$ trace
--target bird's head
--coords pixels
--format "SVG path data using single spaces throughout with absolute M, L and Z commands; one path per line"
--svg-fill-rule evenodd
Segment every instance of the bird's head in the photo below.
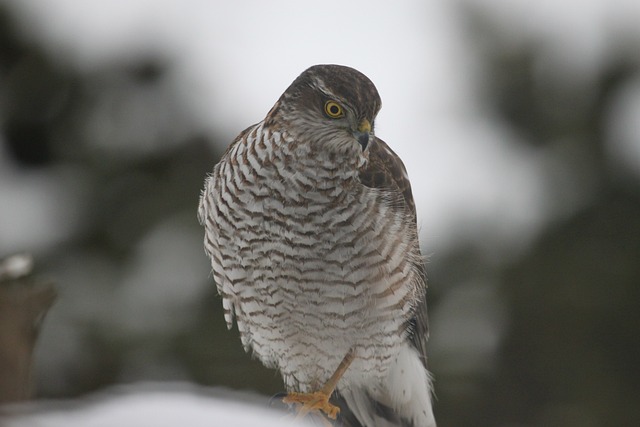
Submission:
M 310 142 L 315 150 L 344 154 L 351 153 L 361 156 L 365 153 L 373 137 L 375 118 L 381 106 L 381 99 L 375 86 L 366 76 L 353 68 L 337 65 L 315 65 L 304 71 L 286 90 L 267 116 L 266 123 L 286 122 L 293 138 Z

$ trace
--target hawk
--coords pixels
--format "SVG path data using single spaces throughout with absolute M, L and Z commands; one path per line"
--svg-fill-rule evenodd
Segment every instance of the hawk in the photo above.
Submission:
M 435 426 L 431 402 L 431 380 L 426 368 L 427 315 L 426 310 L 426 277 L 418 240 L 415 206 L 407 173 L 402 161 L 374 132 L 375 118 L 382 104 L 377 89 L 367 77 L 355 69 L 337 65 L 314 65 L 302 73 L 286 90 L 261 122 L 247 128 L 234 140 L 206 180 L 200 199 L 198 217 L 205 230 L 204 244 L 222 302 L 227 325 L 231 328 L 235 317 L 243 346 L 268 367 L 279 370 L 289 393 L 283 401 L 299 404 L 299 413 L 324 413 L 325 423 L 339 414 L 343 425 L 364 426 Z

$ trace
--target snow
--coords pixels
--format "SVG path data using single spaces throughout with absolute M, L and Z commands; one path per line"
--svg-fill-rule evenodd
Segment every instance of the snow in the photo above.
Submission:
M 250 395 L 245 397 L 245 401 L 229 399 L 225 394 L 240 398 L 240 394 L 217 389 L 206 389 L 180 384 L 140 384 L 135 386 L 119 387 L 77 401 L 51 401 L 3 408 L 6 418 L 0 418 L 3 427 L 172 427 L 180 426 L 199 427 L 252 427 L 256 426 L 273 427 L 308 425 L 301 421 L 295 422 L 290 415 L 250 403 L 255 397 Z

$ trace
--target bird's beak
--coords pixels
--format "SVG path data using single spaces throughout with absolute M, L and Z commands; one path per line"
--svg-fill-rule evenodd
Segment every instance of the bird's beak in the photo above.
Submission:
M 366 119 L 363 119 L 360 123 L 358 127 L 358 131 L 361 133 L 370 133 L 371 131 L 371 126 L 370 122 Z
M 369 141 L 371 130 L 371 123 L 367 119 L 363 119 L 358 126 L 358 131 L 354 133 L 356 137 L 361 146 L 363 151 L 367 148 Z

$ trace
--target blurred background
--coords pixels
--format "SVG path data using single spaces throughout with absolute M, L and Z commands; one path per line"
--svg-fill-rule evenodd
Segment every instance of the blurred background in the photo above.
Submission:
M 358 68 L 375 82 L 384 102 L 375 131 L 404 159 L 413 183 L 424 255 L 429 256 L 430 368 L 435 375 L 439 426 L 640 426 L 640 3 L 635 0 L 546 1 L 468 0 L 322 2 L 309 7 L 297 1 L 126 0 L 0 0 L 0 257 L 25 250 L 35 256 L 38 275 L 54 282 L 59 295 L 43 326 L 34 359 L 38 398 L 77 398 L 113 385 L 150 381 L 183 381 L 201 385 L 256 391 L 267 397 L 284 389 L 277 375 L 243 353 L 236 330 L 227 332 L 202 245 L 203 232 L 196 219 L 198 197 L 205 176 L 234 137 L 247 126 L 261 120 L 286 87 L 309 65 L 334 62 Z

